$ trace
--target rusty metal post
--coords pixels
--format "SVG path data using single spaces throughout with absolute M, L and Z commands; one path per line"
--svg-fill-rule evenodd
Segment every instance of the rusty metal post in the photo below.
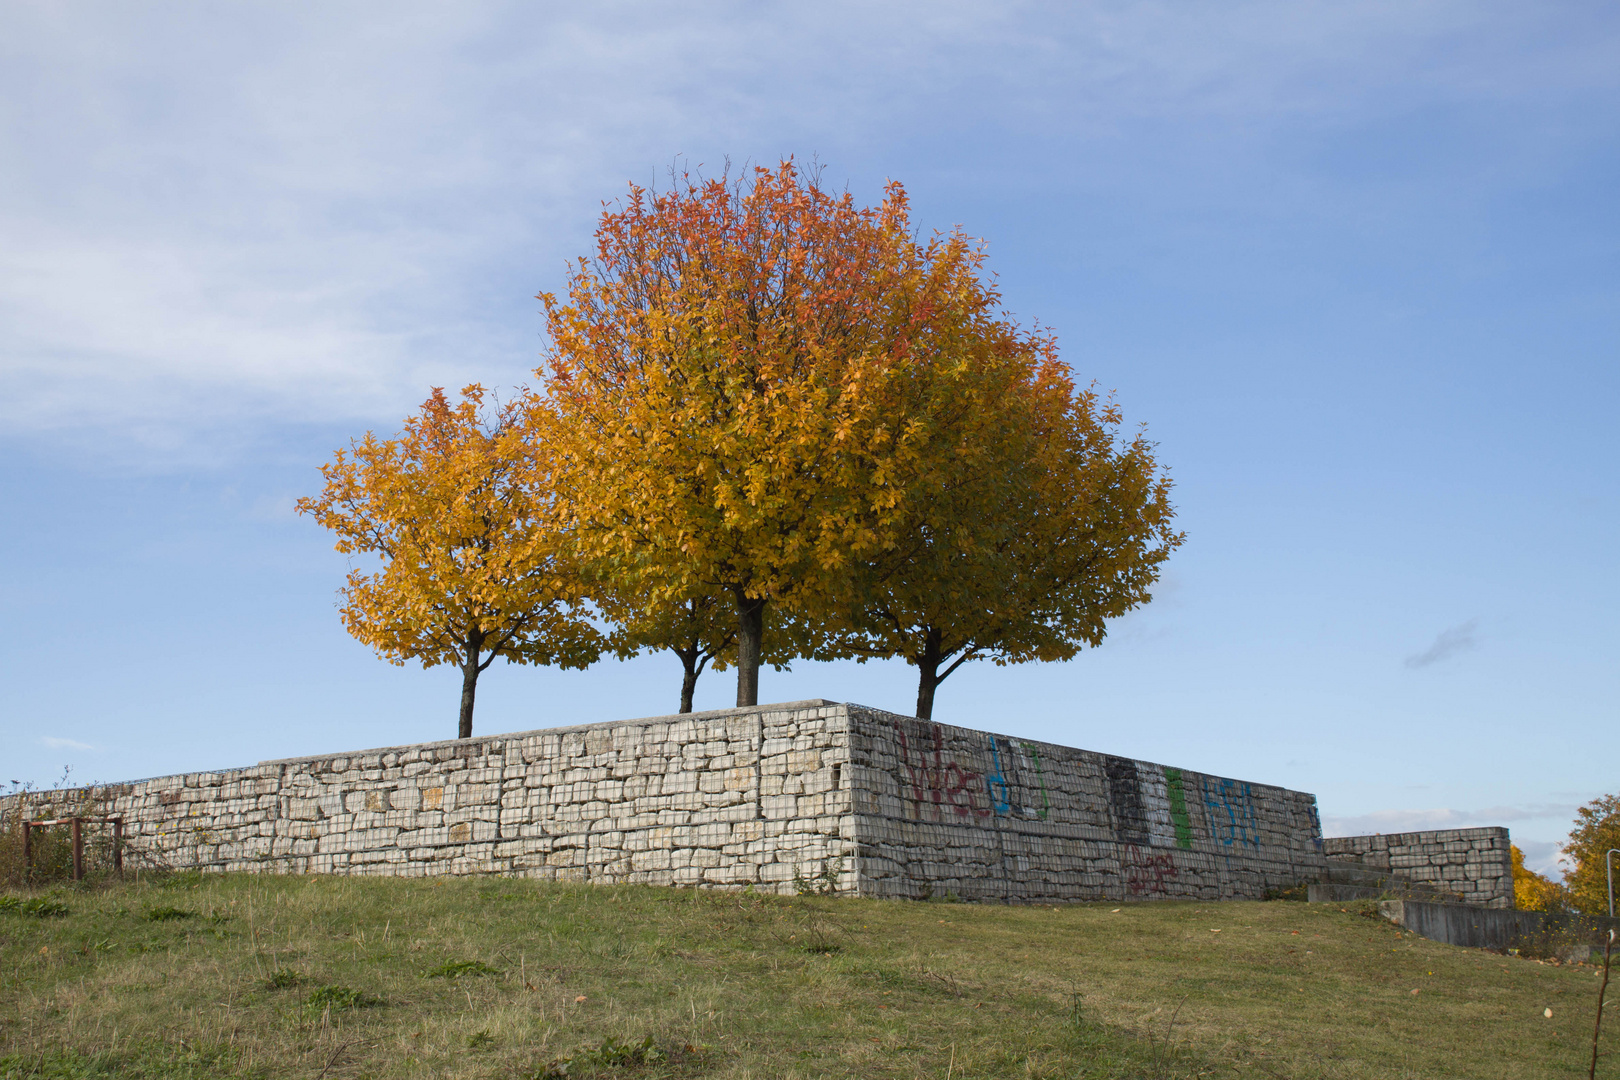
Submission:
M 121 881 L 123 877 L 123 861 L 122 857 L 123 839 L 123 821 L 121 817 L 113 818 L 113 863 L 115 871 Z
M 84 873 L 82 826 L 82 818 L 75 816 L 70 819 L 71 827 L 72 851 L 72 874 L 73 880 L 82 880 Z

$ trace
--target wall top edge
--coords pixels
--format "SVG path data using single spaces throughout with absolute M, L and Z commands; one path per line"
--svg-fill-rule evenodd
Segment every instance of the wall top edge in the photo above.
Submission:
M 564 734 L 599 729 L 708 720 L 718 718 L 832 707 L 844 704 L 826 699 L 805 699 L 796 701 L 624 719 L 473 736 L 465 739 L 450 739 L 344 751 L 337 751 L 277 759 L 262 760 L 249 768 L 296 764 L 342 757 L 358 757 L 444 747 L 471 746 L 498 741 L 522 740 L 539 736 Z M 228 770 L 197 770 L 202 771 L 232 771 Z
M 1510 838 L 1510 829 L 1503 826 L 1474 826 L 1463 828 L 1428 830 L 1405 830 L 1382 833 L 1324 837 L 1324 843 L 1365 841 L 1369 842 L 1380 841 L 1386 843 L 1394 841 L 1405 843 L 1411 842 L 1410 838 L 1449 838 L 1462 839 L 1491 837 Z
M 1101 750 L 1089 749 L 1037 739 L 934 721 L 919 721 L 915 718 L 849 702 L 848 709 L 887 720 L 896 719 L 935 724 L 955 731 L 1032 745 L 1044 752 L 1050 749 L 1112 757 L 1130 761 L 1137 765 L 1157 769 L 1171 768 L 1183 773 L 1190 773 L 1211 778 L 1247 784 L 1253 789 L 1263 789 L 1307 797 L 1314 805 L 1316 798 L 1314 794 L 1276 784 L 1230 777 L 1199 768 L 1167 765 Z

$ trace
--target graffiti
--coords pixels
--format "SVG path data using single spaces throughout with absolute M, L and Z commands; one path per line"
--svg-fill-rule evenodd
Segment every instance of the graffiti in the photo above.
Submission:
M 1030 755 L 1034 763 L 1041 797 L 1041 807 L 1034 815 L 1041 820 L 1046 820 L 1050 806 L 1047 790 L 1044 781 L 1044 774 L 1038 750 L 1034 744 L 1027 742 L 1022 744 Z
M 1215 835 L 1226 846 L 1247 843 L 1258 850 L 1260 846 L 1257 828 L 1257 817 L 1249 784 L 1228 779 L 1213 780 L 1204 776 L 1201 780 L 1205 803 Z
M 1163 770 L 1166 780 L 1166 784 L 1172 822 L 1174 826 L 1177 847 L 1191 851 L 1193 838 L 1190 820 L 1187 810 L 1183 778 L 1181 770 L 1166 766 Z
M 1032 743 L 1022 743 L 1034 764 L 1041 805 L 1037 807 L 1026 804 L 1026 798 L 1034 793 L 1020 778 L 1015 746 L 1011 740 L 991 735 L 989 739 L 993 771 L 986 778 L 986 785 L 992 809 L 996 815 L 1045 820 L 1049 810 L 1049 801 L 1038 751 Z
M 1137 844 L 1126 844 L 1124 850 L 1123 864 L 1127 889 L 1130 895 L 1168 895 L 1167 882 L 1175 878 L 1178 872 L 1171 854 L 1149 855 Z
M 1149 843 L 1147 807 L 1142 793 L 1140 777 L 1134 760 L 1106 755 L 1104 759 L 1104 770 L 1107 781 L 1109 802 L 1118 835 L 1130 844 L 1145 845 Z
M 953 759 L 945 760 L 942 728 L 937 724 L 928 724 L 933 745 L 931 754 L 926 748 L 913 749 L 903 723 L 897 719 L 894 724 L 900 747 L 901 764 L 908 776 L 912 802 L 917 817 L 922 818 L 924 806 L 932 806 L 935 820 L 945 820 L 947 809 L 959 817 L 989 817 L 993 811 L 989 808 L 980 806 L 977 800 L 983 774 L 962 767 Z

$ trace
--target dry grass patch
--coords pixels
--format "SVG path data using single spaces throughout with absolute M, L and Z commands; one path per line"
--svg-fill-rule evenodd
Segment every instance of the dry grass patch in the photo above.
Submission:
M 1563 968 L 1425 942 L 1348 907 L 1287 903 L 1076 905 L 1060 909 L 890 902 L 632 887 L 551 885 L 511 879 L 391 879 L 181 875 L 164 882 L 25 896 L 0 911 L 0 1078 L 43 1077 L 799 1077 L 1057 1077 L 1521 1078 L 1582 1075 L 1598 985 L 1590 967 Z M 43 897 L 69 910 L 49 917 L 23 914 L 24 902 Z

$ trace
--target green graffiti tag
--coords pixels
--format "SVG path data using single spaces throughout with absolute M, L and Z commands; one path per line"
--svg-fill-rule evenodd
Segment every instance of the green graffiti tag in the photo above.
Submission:
M 1181 770 L 1165 766 L 1164 773 L 1166 778 L 1171 817 L 1175 828 L 1176 843 L 1179 848 L 1191 850 L 1193 838 L 1186 803 Z
M 1040 755 L 1034 744 L 1025 741 L 1022 745 L 1032 757 L 1035 767 L 1042 798 L 1042 807 L 1038 813 L 1038 818 L 1042 820 L 1047 819 L 1049 808 L 1049 800 L 1045 784 Z

